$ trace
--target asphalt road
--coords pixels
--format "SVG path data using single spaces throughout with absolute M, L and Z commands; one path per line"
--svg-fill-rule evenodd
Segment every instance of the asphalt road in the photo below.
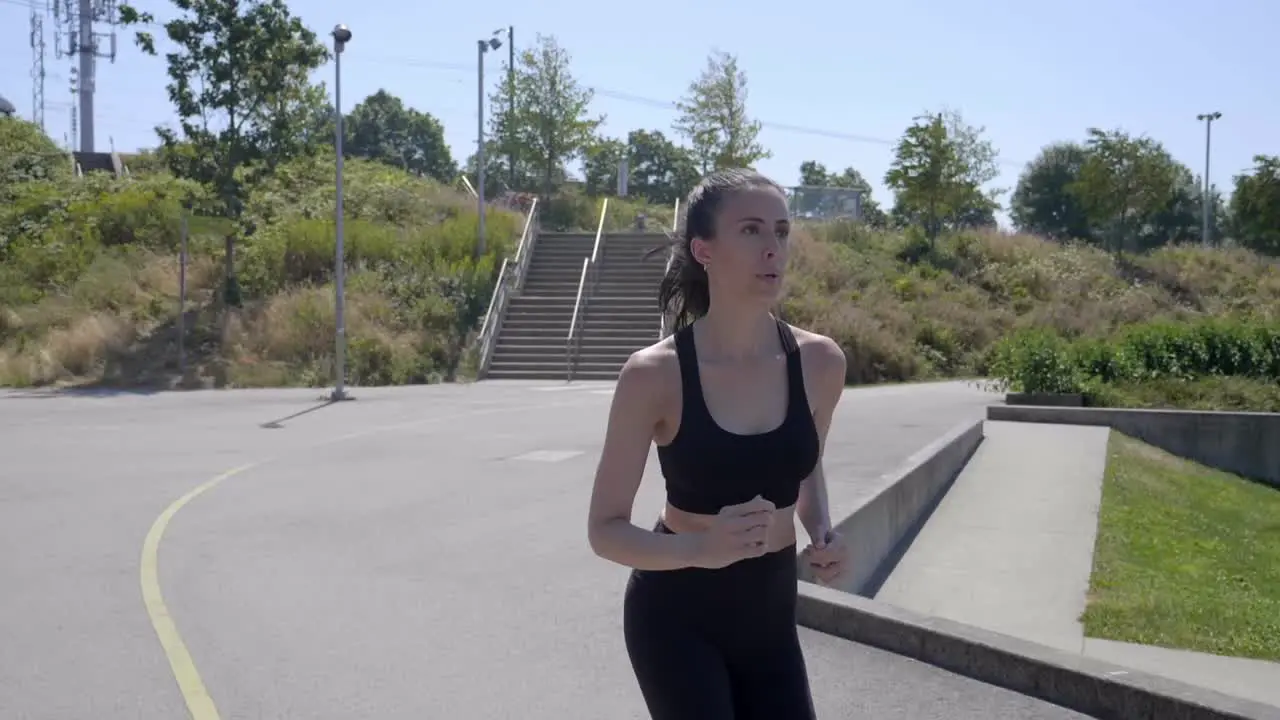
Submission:
M 229 469 L 243 467 L 174 514 L 159 546 L 158 576 L 167 609 L 221 718 L 642 718 L 646 716 L 622 646 L 620 607 L 626 570 L 594 557 L 585 544 L 585 509 L 611 392 L 609 384 L 487 383 L 477 385 L 355 390 L 357 401 L 319 407 L 319 390 L 57 396 L 44 393 L 0 393 L 0 719 L 174 719 L 188 717 L 182 694 L 148 614 L 139 577 L 145 536 L 173 501 Z M 802 629 L 820 718 L 930 719 L 1073 718 L 1080 715 L 896 656 Z M 980 417 L 990 397 L 963 383 L 850 390 L 836 416 L 825 464 L 836 509 L 853 507 L 892 467 L 960 421 Z M 636 521 L 650 524 L 661 504 L 661 479 L 652 456 L 637 504 Z

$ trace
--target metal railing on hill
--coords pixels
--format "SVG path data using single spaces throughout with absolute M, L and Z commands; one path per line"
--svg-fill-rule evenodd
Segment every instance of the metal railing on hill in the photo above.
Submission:
M 597 269 L 604 235 L 603 229 L 606 221 L 608 209 L 608 197 L 602 201 L 601 213 L 591 255 L 584 259 L 570 326 L 566 339 L 565 355 L 566 359 L 566 382 L 572 381 L 575 364 L 575 359 L 580 341 L 580 331 L 585 318 L 588 303 L 595 286 Z
M 671 230 L 673 243 L 679 241 L 678 233 L 679 231 L 679 215 L 681 203 L 678 196 L 674 204 L 674 209 L 672 226 Z M 660 317 L 659 340 L 666 338 L 669 333 L 670 319 L 665 308 L 660 308 Z M 668 256 L 664 272 L 664 277 L 670 270 L 675 258 L 675 249 L 674 245 L 668 251 Z
M 523 290 L 537 237 L 538 200 L 534 198 L 527 215 L 514 258 L 504 258 L 499 274 L 480 332 L 480 356 L 477 371 L 477 378 L 483 378 L 487 373 L 501 326 L 505 317 L 510 298 Z

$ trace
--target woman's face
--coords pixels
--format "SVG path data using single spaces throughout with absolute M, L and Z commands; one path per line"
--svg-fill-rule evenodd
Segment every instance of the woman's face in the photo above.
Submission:
M 762 187 L 727 194 L 717 211 L 714 239 L 694 238 L 691 248 L 694 258 L 706 267 L 710 280 L 716 291 L 744 301 L 758 301 L 770 306 L 780 298 L 789 249 L 790 219 L 786 200 L 776 188 Z

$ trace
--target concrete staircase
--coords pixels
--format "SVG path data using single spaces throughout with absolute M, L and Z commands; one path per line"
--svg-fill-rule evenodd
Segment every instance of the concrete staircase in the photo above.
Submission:
M 496 341 L 486 377 L 492 379 L 564 379 L 566 375 L 566 340 L 571 322 L 584 259 L 591 255 L 595 238 L 595 233 L 562 233 L 542 232 L 536 239 L 523 289 L 519 296 L 511 298 Z
M 595 283 L 582 322 L 572 378 L 587 380 L 616 380 L 624 363 L 632 353 L 658 341 L 660 321 L 657 305 L 657 290 L 665 268 L 666 255 L 660 252 L 646 259 L 644 255 L 667 242 L 666 236 L 658 233 L 616 233 L 604 237 Z
M 588 292 L 579 322 L 572 373 L 566 359 L 566 345 L 584 260 L 590 256 L 595 242 L 595 233 L 543 233 L 536 240 L 522 292 L 509 302 L 485 377 L 490 379 L 593 380 L 615 379 L 630 354 L 658 340 L 659 316 L 656 307 L 656 293 L 665 265 L 665 255 L 657 255 L 645 260 L 643 254 L 665 243 L 665 235 L 653 233 L 614 234 L 603 237 L 600 257 L 594 272 L 594 292 Z

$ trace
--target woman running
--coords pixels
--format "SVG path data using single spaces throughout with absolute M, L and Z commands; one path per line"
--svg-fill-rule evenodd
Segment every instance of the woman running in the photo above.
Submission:
M 797 571 L 795 517 L 812 541 L 801 555 L 824 584 L 839 575 L 845 555 L 841 539 L 832 531 L 821 461 L 827 428 L 844 386 L 846 357 L 831 339 L 787 325 L 770 312 L 780 299 L 791 227 L 783 188 L 751 170 L 726 170 L 709 175 L 691 192 L 673 263 L 659 290 L 659 306 L 674 317 L 675 334 L 631 355 L 619 376 L 591 498 L 588 530 L 591 547 L 600 556 L 633 569 L 626 588 L 623 613 L 626 646 L 648 710 L 655 720 L 810 720 L 814 711 L 796 625 Z M 630 516 L 651 443 L 655 443 L 668 494 L 665 508 L 653 531 L 634 526 Z

